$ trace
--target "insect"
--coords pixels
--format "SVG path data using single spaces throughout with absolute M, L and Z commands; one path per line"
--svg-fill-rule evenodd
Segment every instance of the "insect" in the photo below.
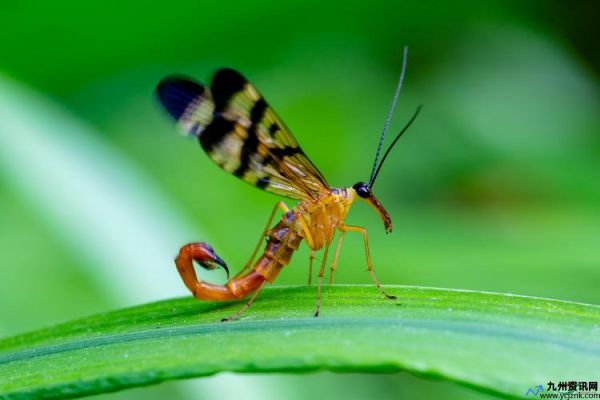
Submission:
M 344 236 L 348 231 L 362 234 L 368 271 L 375 285 L 386 299 L 396 299 L 382 288 L 374 273 L 369 250 L 367 231 L 364 227 L 345 225 L 344 221 L 353 203 L 359 199 L 370 205 L 379 215 L 388 234 L 392 231 L 391 217 L 375 196 L 372 190 L 383 163 L 398 140 L 416 118 L 420 110 L 420 105 L 409 121 L 395 138 L 378 164 L 383 141 L 402 85 L 406 63 L 407 48 L 404 48 L 404 56 L 400 78 L 380 139 L 369 181 L 357 183 L 350 187 L 338 188 L 331 187 L 317 168 L 306 155 L 288 129 L 255 88 L 239 73 L 232 69 L 221 69 L 216 72 L 209 88 L 185 77 L 173 76 L 166 77 L 158 84 L 156 92 L 163 106 L 185 132 L 196 138 L 209 157 L 224 170 L 263 190 L 299 201 L 294 207 L 288 208 L 284 202 L 278 201 L 271 213 L 265 228 L 249 259 L 239 273 L 230 279 L 228 265 L 204 242 L 188 243 L 181 248 L 175 262 L 183 282 L 197 299 L 221 301 L 250 298 L 240 310 L 222 321 L 236 320 L 252 303 L 267 282 L 273 282 L 304 239 L 310 248 L 309 273 L 310 285 L 315 252 L 324 249 L 318 273 L 317 295 L 315 317 L 319 316 L 322 281 L 330 248 L 336 231 L 339 233 L 330 270 L 329 282 L 332 282 Z M 228 281 L 224 286 L 197 280 L 193 260 L 206 269 L 211 270 L 221 267 L 227 272 Z M 262 255 L 253 262 L 265 237 L 267 242 Z M 278 222 L 269 229 L 279 209 L 284 213 Z

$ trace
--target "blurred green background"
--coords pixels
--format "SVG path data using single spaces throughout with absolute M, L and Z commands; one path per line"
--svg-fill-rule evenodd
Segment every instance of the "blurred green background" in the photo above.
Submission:
M 194 141 L 179 136 L 153 96 L 157 80 L 169 73 L 185 73 L 207 83 L 217 67 L 230 66 L 242 71 L 262 92 L 333 186 L 346 186 L 368 178 L 375 149 L 399 73 L 404 44 L 409 46 L 408 71 L 391 132 L 398 130 L 421 102 L 425 109 L 385 164 L 374 191 L 395 220 L 394 233 L 386 236 L 377 215 L 361 203 L 353 208 L 347 222 L 368 227 L 375 265 L 382 283 L 488 290 L 600 304 L 600 110 L 597 2 L 519 1 L 456 2 L 378 1 L 362 2 L 279 2 L 169 1 L 156 6 L 143 2 L 3 2 L 0 18 L 0 336 L 11 335 L 109 309 L 187 294 L 171 262 L 180 245 L 191 240 L 208 240 L 232 267 L 244 264 L 277 198 L 246 185 L 215 167 Z M 332 399 L 426 397 L 467 399 L 489 397 L 454 385 L 401 374 L 381 376 L 321 373 L 302 376 L 277 375 L 243 376 L 228 374 L 107 395 L 99 398 L 225 398 L 296 399 L 325 395 Z M 338 283 L 371 283 L 363 262 L 360 237 L 347 237 L 336 279 Z M 305 284 L 309 253 L 303 248 L 279 278 L 277 284 Z M 335 312 L 324 305 L 323 314 Z

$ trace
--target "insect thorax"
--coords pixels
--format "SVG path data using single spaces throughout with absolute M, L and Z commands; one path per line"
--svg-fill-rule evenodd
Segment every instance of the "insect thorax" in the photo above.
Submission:
M 321 248 L 326 244 L 331 242 L 336 229 L 343 223 L 356 197 L 355 192 L 352 188 L 332 188 L 331 192 L 317 200 L 307 198 L 294 207 L 294 212 L 298 212 L 303 220 L 304 224 L 298 224 L 299 233 L 306 226 L 310 232 L 313 242 L 312 246 L 313 250 L 317 250 Z

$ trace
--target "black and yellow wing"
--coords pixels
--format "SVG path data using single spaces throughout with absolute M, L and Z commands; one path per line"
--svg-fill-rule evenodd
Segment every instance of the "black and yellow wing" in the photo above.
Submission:
M 210 88 L 184 77 L 167 77 L 160 82 L 157 88 L 158 97 L 165 108 L 175 119 L 182 129 L 198 138 L 200 144 L 214 162 L 228 172 L 257 187 L 276 194 L 296 199 L 308 197 L 318 198 L 321 193 L 329 190 L 329 186 L 323 176 L 304 153 L 288 129 L 253 86 L 239 73 L 231 69 L 220 69 L 215 73 Z

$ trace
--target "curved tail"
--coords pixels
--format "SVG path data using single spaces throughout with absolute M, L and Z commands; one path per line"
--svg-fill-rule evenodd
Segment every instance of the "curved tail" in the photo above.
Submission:
M 259 288 L 267 280 L 253 269 L 246 274 L 228 281 L 226 285 L 217 285 L 198 280 L 193 263 L 194 260 L 207 269 L 211 270 L 220 266 L 224 268 L 229 276 L 228 266 L 225 263 L 214 251 L 208 243 L 200 242 L 195 243 L 188 243 L 181 248 L 175 262 L 179 273 L 186 286 L 196 298 L 204 300 L 222 301 L 240 299 L 245 297 Z

